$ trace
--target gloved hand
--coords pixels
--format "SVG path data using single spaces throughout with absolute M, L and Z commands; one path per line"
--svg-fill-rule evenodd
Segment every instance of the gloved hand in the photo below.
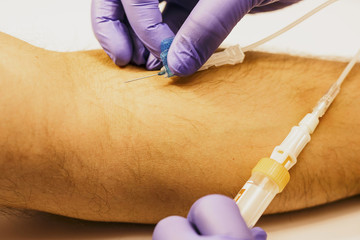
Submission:
M 177 216 L 168 217 L 160 221 L 156 226 L 153 235 L 153 240 L 199 240 L 203 239 L 216 240 L 266 240 L 267 234 L 262 229 L 257 227 L 250 230 L 246 225 L 235 202 L 231 199 L 222 195 L 209 195 L 200 199 L 193 204 L 188 215 L 187 219 Z
M 169 0 L 163 13 L 158 9 L 159 0 L 92 0 L 92 24 L 95 35 L 106 52 L 118 66 L 123 66 L 131 62 L 137 65 L 145 65 L 147 69 L 152 70 L 161 68 L 162 64 L 160 60 L 160 47 L 162 40 L 176 36 L 168 53 L 168 64 L 171 71 L 178 76 L 190 75 L 200 68 L 218 47 L 242 17 L 253 9 L 256 11 L 276 9 L 289 5 L 300 0 L 191 0 Z

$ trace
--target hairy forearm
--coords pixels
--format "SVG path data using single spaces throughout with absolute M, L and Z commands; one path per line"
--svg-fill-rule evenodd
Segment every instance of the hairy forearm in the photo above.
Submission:
M 185 214 L 192 202 L 199 197 L 209 193 L 222 193 L 233 197 L 249 176 L 251 169 L 261 157 L 269 156 L 273 148 L 281 142 L 288 132 L 311 108 L 337 77 L 345 65 L 340 63 L 256 53 L 251 53 L 244 64 L 233 67 L 224 67 L 200 73 L 188 78 L 174 80 L 157 78 L 124 85 L 125 80 L 148 74 L 133 67 L 119 69 L 100 51 L 60 54 L 36 49 L 14 39 L 6 40 L 7 49 L 11 46 L 23 45 L 24 49 L 3 54 L 10 60 L 1 62 L 0 114 L 6 117 L 6 125 L 1 125 L 1 139 L 0 167 L 3 174 L 0 178 L 0 204 L 35 209 L 85 219 L 111 221 L 154 222 L 169 214 Z M 355 70 L 347 80 L 338 98 L 322 121 L 311 142 L 298 159 L 298 163 L 291 171 L 291 180 L 284 192 L 275 199 L 269 210 L 275 212 L 297 209 L 324 203 L 359 193 L 359 167 L 360 117 L 358 105 L 360 94 L 353 89 L 359 89 L 360 83 L 357 79 L 360 72 Z
M 43 153 L 51 150 L 55 140 L 53 134 L 53 129 L 57 127 L 54 122 L 50 122 L 48 117 L 54 106 L 67 109 L 61 105 L 62 99 L 66 99 L 64 91 L 55 85 L 60 82 L 63 75 L 60 71 L 62 63 L 58 53 L 52 53 L 34 47 L 6 35 L 0 33 L 0 114 L 1 118 L 0 131 L 0 204 L 15 207 L 24 207 L 31 206 L 32 199 L 38 195 L 40 191 L 44 191 L 46 185 L 56 184 L 48 177 L 61 170 L 55 165 L 59 162 L 43 158 Z M 58 181 L 58 187 L 45 190 L 49 192 L 61 187 L 65 184 Z M 56 110 L 60 120 L 63 111 Z

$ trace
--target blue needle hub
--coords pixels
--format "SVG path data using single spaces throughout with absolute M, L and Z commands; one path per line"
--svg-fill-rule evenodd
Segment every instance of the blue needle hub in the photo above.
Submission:
M 171 77 L 175 75 L 171 72 L 171 71 L 168 66 L 167 59 L 168 52 L 171 45 L 173 41 L 174 37 L 173 37 L 166 39 L 161 42 L 161 52 L 160 56 L 161 60 L 163 63 L 163 67 L 162 72 L 163 72 L 167 74 L 167 77 Z

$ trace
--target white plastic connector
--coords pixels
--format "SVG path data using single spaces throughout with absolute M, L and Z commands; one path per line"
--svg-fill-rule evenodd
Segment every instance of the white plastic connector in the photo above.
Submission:
M 310 134 L 312 134 L 316 128 L 319 123 L 319 118 L 316 114 L 310 113 L 309 113 L 300 121 L 299 126 L 303 126 L 307 127 Z
M 240 63 L 242 63 L 245 57 L 244 53 L 239 45 L 235 45 L 229 47 L 223 51 L 214 53 L 208 60 L 198 71 L 206 70 L 207 69 L 214 66 L 216 67 L 229 64 L 230 65 L 234 65 Z
M 327 93 L 322 97 L 314 108 L 313 111 L 318 117 L 322 117 L 325 113 L 338 94 L 340 91 L 340 87 L 336 81 L 331 87 Z
M 296 164 L 298 155 L 299 155 L 306 145 L 311 139 L 310 134 L 312 134 L 317 126 L 319 122 L 319 117 L 313 113 L 309 113 L 300 121 L 299 126 L 293 127 L 288 135 L 282 143 L 274 149 L 270 158 L 275 160 L 279 162 L 280 164 L 284 164 L 285 168 L 289 170 L 293 166 Z

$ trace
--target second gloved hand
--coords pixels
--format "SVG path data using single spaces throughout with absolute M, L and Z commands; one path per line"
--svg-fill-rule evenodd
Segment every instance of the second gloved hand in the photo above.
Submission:
M 162 14 L 158 8 L 159 0 L 92 0 L 92 24 L 95 35 L 106 52 L 117 65 L 123 66 L 131 62 L 137 65 L 145 65 L 148 70 L 159 69 L 162 65 L 160 58 L 160 47 L 162 40 L 176 36 L 168 54 L 168 64 L 171 71 L 179 76 L 190 75 L 200 68 L 218 47 L 242 17 L 253 9 L 257 11 L 266 11 L 283 7 L 300 0 L 199 0 L 169 0 Z
M 171 216 L 160 221 L 155 228 L 153 235 L 153 240 L 207 240 L 205 239 L 214 240 L 265 240 L 267 236 L 265 232 L 260 228 L 249 229 L 240 214 L 240 212 L 235 202 L 230 198 L 220 195 L 209 195 L 200 199 L 194 203 L 190 210 L 187 218 L 176 216 Z

